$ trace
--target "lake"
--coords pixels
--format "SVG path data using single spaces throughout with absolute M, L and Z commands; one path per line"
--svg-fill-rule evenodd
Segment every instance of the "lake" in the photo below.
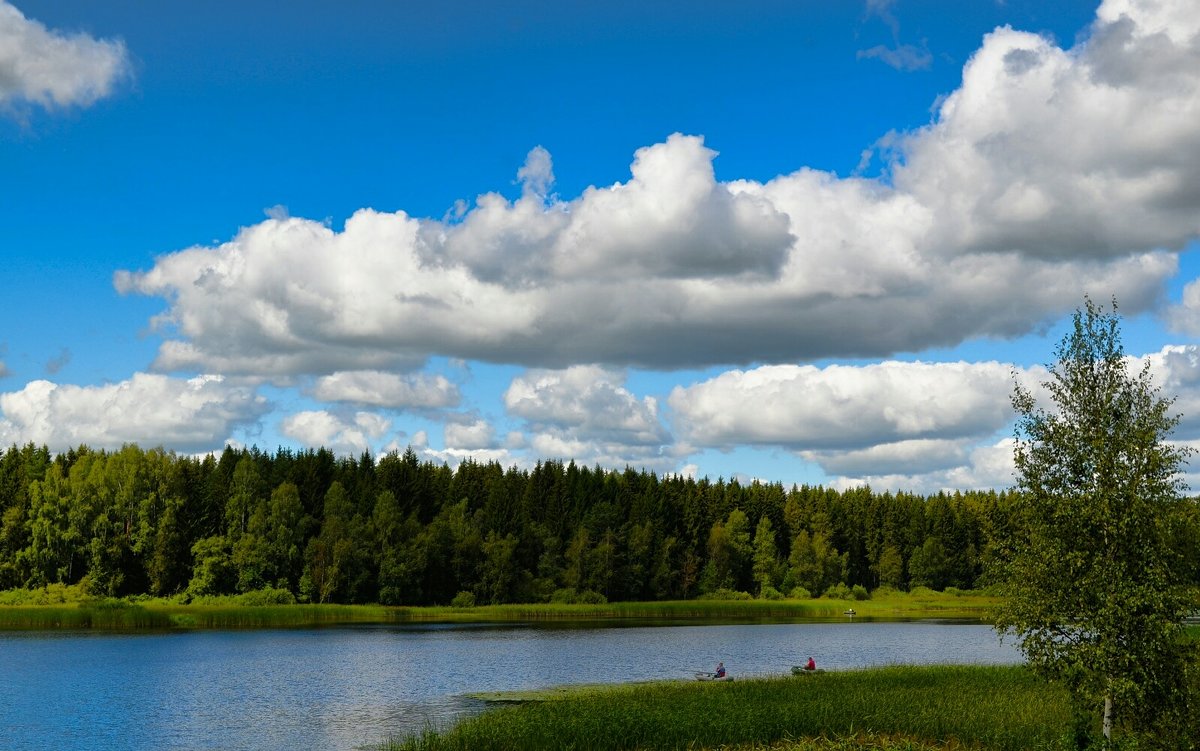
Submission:
M 1023 660 L 1012 642 L 1001 643 L 990 626 L 912 622 L 908 623 L 831 623 L 614 627 L 436 625 L 354 627 L 305 630 L 207 631 L 156 634 L 0 633 L 0 749 L 19 751 L 48 748 L 139 751 L 342 750 L 368 748 L 392 737 L 444 725 L 483 709 L 485 703 L 463 696 L 471 692 L 537 688 L 572 683 L 618 682 L 690 677 L 696 670 L 711 670 L 720 659 L 735 678 L 781 674 L 813 655 L 820 668 L 835 670 L 887 664 L 968 663 L 1007 664 Z

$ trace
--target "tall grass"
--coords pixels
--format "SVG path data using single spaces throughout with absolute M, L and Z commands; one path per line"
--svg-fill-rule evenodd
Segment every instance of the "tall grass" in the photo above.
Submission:
M 884 737 L 919 744 L 892 748 L 968 745 L 1006 751 L 1055 748 L 1069 723 L 1068 699 L 1062 690 L 1037 680 L 1025 667 L 935 666 L 886 668 L 795 678 L 775 678 L 726 683 L 637 684 L 605 692 L 590 692 L 560 700 L 503 707 L 465 721 L 445 733 L 432 732 L 391 744 L 392 751 L 498 750 L 554 748 L 596 751 L 615 749 L 679 749 L 739 747 L 822 738 Z M 862 748 L 871 746 L 828 746 L 834 748 Z
M 865 601 L 822 599 L 794 600 L 699 600 L 656 602 L 625 602 L 602 604 L 519 604 L 470 607 L 392 607 L 373 605 L 323 605 L 269 604 L 253 594 L 206 598 L 188 604 L 172 599 L 138 597 L 125 600 L 91 598 L 76 587 L 54 587 L 37 590 L 0 592 L 0 629 L 163 628 L 253 628 L 296 627 L 362 623 L 443 623 L 516 622 L 529 623 L 617 621 L 670 623 L 675 622 L 736 622 L 813 620 L 844 621 L 846 609 L 854 608 L 856 620 L 893 620 L 913 618 L 948 618 L 987 621 L 997 599 L 978 595 L 957 596 L 937 593 L 908 594 L 900 593 Z

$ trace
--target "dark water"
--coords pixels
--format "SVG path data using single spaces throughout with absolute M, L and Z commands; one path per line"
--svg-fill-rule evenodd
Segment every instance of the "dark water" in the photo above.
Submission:
M 129 635 L 41 633 L 0 634 L 0 750 L 60 749 L 153 751 L 354 749 L 370 747 L 392 737 L 447 723 L 482 709 L 483 703 L 463 696 L 468 692 L 534 688 L 565 684 L 689 678 L 694 670 L 710 670 L 721 659 L 734 676 L 781 674 L 813 655 L 821 668 L 838 669 L 897 663 L 1017 663 L 1022 657 L 1010 643 L 1001 645 L 989 626 L 925 623 L 854 623 L 572 628 L 430 626 L 417 628 L 385 627 Z

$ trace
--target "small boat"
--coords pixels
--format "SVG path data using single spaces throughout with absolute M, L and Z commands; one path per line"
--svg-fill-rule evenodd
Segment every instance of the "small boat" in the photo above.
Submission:
M 804 666 L 800 665 L 794 665 L 791 669 L 792 675 L 799 676 L 804 676 L 817 674 L 825 672 L 823 669 L 808 669 Z
M 703 681 L 719 681 L 730 682 L 734 680 L 733 676 L 727 674 L 719 677 L 715 673 L 707 672 L 696 672 L 695 675 L 696 680 Z

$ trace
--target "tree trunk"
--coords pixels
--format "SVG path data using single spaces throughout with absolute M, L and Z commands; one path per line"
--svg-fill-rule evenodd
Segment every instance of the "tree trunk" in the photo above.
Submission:
M 1104 701 L 1104 709 L 1102 729 L 1107 743 L 1111 743 L 1112 727 L 1112 697 L 1111 693 L 1106 693 Z

